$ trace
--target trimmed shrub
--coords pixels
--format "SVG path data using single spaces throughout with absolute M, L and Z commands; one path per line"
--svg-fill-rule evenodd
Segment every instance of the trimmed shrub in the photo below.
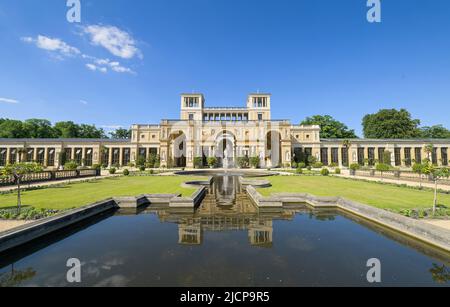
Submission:
M 64 166 L 64 170 L 77 170 L 78 166 L 78 164 L 74 161 L 68 161 L 70 162 L 66 162 Z
M 260 158 L 257 156 L 253 157 L 251 157 L 249 163 L 250 161 L 250 166 L 253 168 L 258 168 L 260 163 Z
M 330 172 L 327 168 L 323 168 L 320 173 L 321 173 L 322 176 L 327 176 L 331 173 Z
M 123 175 L 125 176 L 129 176 L 130 173 L 128 169 L 124 169 L 123 171 Z
M 340 168 L 336 168 L 335 170 L 335 174 L 341 174 L 341 169 Z
M 203 167 L 203 158 L 201 157 L 194 157 L 194 168 L 198 169 Z
M 209 167 L 212 168 L 216 167 L 217 163 L 217 158 L 215 157 L 209 157 L 208 159 L 207 157 L 207 162 Z
M 315 168 L 322 168 L 323 167 L 323 163 L 321 162 L 316 162 L 312 165 L 314 169 Z
M 306 164 L 304 162 L 300 162 L 297 164 L 297 168 L 301 168 L 302 169 L 306 167 Z
M 146 166 L 139 166 L 139 171 L 143 172 L 143 170 L 144 172 L 146 168 L 144 167 Z
M 307 166 L 307 170 L 310 171 L 312 170 L 312 168 L 309 164 L 309 166 Z
M 109 169 L 109 173 L 112 175 L 114 175 L 116 173 L 117 169 L 114 167 L 113 167 Z
M 249 166 L 249 158 L 245 156 L 243 157 L 238 157 L 236 161 L 239 168 L 245 168 Z
M 360 169 L 361 167 L 359 164 L 355 163 L 354 163 L 349 166 L 350 170 L 355 171 Z
M 294 161 L 293 160 L 291 164 L 292 168 L 297 169 L 298 167 L 298 163 Z
M 303 169 L 298 167 L 296 170 L 296 174 L 303 174 Z

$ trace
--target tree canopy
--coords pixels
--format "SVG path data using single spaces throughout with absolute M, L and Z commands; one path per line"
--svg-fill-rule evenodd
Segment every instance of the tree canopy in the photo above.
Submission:
M 321 128 L 321 138 L 357 138 L 356 134 L 355 134 L 354 130 L 349 129 L 345 124 L 335 119 L 329 115 L 315 115 L 311 117 L 307 117 L 303 122 L 302 120 L 301 125 L 319 125 Z
M 115 130 L 116 131 L 110 133 L 111 137 L 111 138 L 116 139 L 130 139 L 131 137 L 131 130 L 127 129 L 119 128 Z
M 422 137 L 419 128 L 420 120 L 416 119 L 412 119 L 411 115 L 407 110 L 403 109 L 398 110 L 392 109 L 383 109 L 378 112 L 373 114 L 369 114 L 364 117 L 362 122 L 364 137 L 368 138 L 383 139 L 404 139 Z
M 429 127 L 427 126 L 420 128 L 421 134 L 423 138 L 431 138 L 435 139 L 442 138 L 450 138 L 450 130 L 449 130 L 441 125 L 437 125 Z
M 102 128 L 98 128 L 94 125 L 81 124 L 81 125 L 75 123 L 71 121 L 62 122 L 58 122 L 52 125 L 50 121 L 43 119 L 30 119 L 23 121 L 7 119 L 0 119 L 0 138 L 80 138 L 85 138 L 89 139 L 98 138 L 108 138 L 105 132 Z

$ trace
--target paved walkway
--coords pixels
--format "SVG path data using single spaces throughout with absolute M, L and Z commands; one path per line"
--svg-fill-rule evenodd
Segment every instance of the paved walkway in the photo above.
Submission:
M 411 187 L 420 187 L 420 182 L 406 180 L 402 180 L 383 178 L 374 177 L 356 176 L 352 176 L 349 174 L 344 172 L 340 175 L 334 175 L 334 176 L 353 179 L 358 180 L 363 180 L 377 182 L 389 183 L 398 184 L 404 184 Z M 426 182 L 422 182 L 422 187 L 430 188 L 434 189 L 434 184 L 432 183 Z M 446 191 L 450 191 L 450 186 L 446 185 L 438 184 L 438 189 L 440 189 Z
M 112 176 L 108 175 L 107 176 L 89 177 L 79 178 L 60 180 L 51 181 L 35 183 L 31 184 L 22 184 L 22 188 L 42 187 L 46 187 L 67 183 L 71 183 L 84 181 L 93 180 L 104 179 Z M 0 187 L 0 192 L 4 192 L 13 191 L 17 190 L 17 186 L 7 186 L 5 187 Z
M 0 220 L 0 233 L 4 231 L 6 231 L 23 225 L 34 221 L 13 220 Z
M 425 222 L 432 225 L 440 227 L 445 229 L 450 230 L 450 220 L 422 220 Z

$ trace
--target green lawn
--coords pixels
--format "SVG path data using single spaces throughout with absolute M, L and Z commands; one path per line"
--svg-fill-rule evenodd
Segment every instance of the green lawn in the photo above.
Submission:
M 318 196 L 339 196 L 347 199 L 385 209 L 390 209 L 397 212 L 406 209 L 420 209 L 431 208 L 433 203 L 433 192 L 430 190 L 419 190 L 391 185 L 353 180 L 333 177 L 311 176 L 277 176 L 269 178 L 273 186 L 266 189 L 257 189 L 263 196 L 270 196 L 270 194 L 280 192 L 292 192 L 307 193 Z M 438 194 L 438 203 L 450 207 L 450 194 Z
M 22 202 L 24 206 L 31 206 L 36 208 L 53 209 L 66 209 L 83 206 L 98 201 L 115 196 L 135 196 L 141 194 L 165 194 L 180 193 L 184 196 L 189 196 L 195 192 L 196 188 L 184 188 L 180 185 L 186 181 L 202 179 L 202 177 L 178 176 L 138 176 L 136 177 L 118 177 L 99 180 L 89 182 L 68 184 L 59 186 L 27 191 L 23 192 Z M 0 208 L 16 207 L 17 199 L 17 192 L 8 194 L 0 195 Z

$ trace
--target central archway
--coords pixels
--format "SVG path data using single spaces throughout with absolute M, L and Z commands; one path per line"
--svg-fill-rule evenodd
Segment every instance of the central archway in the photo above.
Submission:
M 218 164 L 224 168 L 228 168 L 235 167 L 236 147 L 236 139 L 233 133 L 225 130 L 218 134 L 215 141 L 216 145 L 215 156 L 218 160 Z
M 282 155 L 281 148 L 281 135 L 280 131 L 272 130 L 267 132 L 266 137 L 266 149 L 265 147 L 266 153 L 266 160 L 265 162 L 267 167 L 277 167 L 281 166 L 281 153 Z
M 185 133 L 182 131 L 176 131 L 178 132 L 173 132 L 170 136 L 170 143 L 171 147 L 169 160 L 173 167 L 186 167 L 186 149 L 187 151 L 186 137 Z

